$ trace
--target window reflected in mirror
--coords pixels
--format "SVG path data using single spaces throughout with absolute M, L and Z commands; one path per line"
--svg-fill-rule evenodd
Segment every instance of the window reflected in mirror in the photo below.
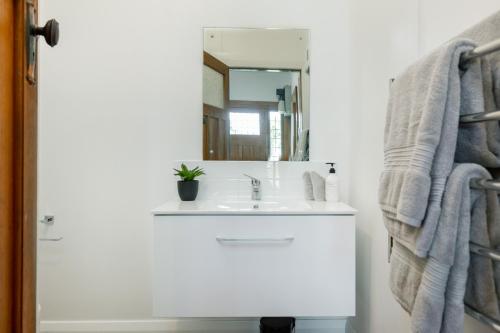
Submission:
M 310 110 L 309 105 L 309 31 L 304 29 L 251 29 L 229 28 L 204 28 L 203 76 L 203 160 L 289 161 L 307 161 L 309 157 Z

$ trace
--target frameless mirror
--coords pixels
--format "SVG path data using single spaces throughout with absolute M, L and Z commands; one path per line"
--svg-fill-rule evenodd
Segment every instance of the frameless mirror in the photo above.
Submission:
M 203 76 L 203 160 L 293 161 L 307 161 L 309 157 L 309 115 L 309 29 L 253 29 L 231 28 L 204 28 Z

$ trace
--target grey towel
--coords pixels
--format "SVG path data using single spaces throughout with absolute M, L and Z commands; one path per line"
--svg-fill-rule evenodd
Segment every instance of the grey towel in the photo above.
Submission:
M 500 244 L 498 236 L 490 233 L 490 229 L 499 224 L 499 209 L 496 192 L 471 189 L 469 183 L 472 178 L 490 178 L 489 174 L 483 167 L 473 164 L 457 164 L 449 177 L 443 199 L 443 207 L 432 247 L 428 259 L 420 258 L 396 241 L 391 258 L 391 268 L 390 287 L 396 298 L 406 311 L 411 313 L 412 331 L 430 333 L 434 332 L 449 333 L 463 332 L 464 302 L 464 294 L 467 302 L 495 318 L 499 317 L 497 297 L 491 261 L 483 257 L 473 255 L 470 262 L 469 241 L 493 248 Z M 467 283 L 469 262 L 473 271 Z
M 447 180 L 441 209 L 437 200 L 433 202 L 432 197 L 437 194 L 432 190 L 435 179 L 433 172 L 438 164 L 445 168 L 452 162 L 447 153 L 447 161 L 437 159 L 440 152 L 438 147 L 430 170 L 431 190 L 427 206 L 417 203 L 426 212 L 421 225 L 410 226 L 406 221 L 398 219 L 399 205 L 392 216 L 384 211 L 384 221 L 390 234 L 396 238 L 391 261 L 391 290 L 404 309 L 411 314 L 412 332 L 463 332 L 464 302 L 490 317 L 500 320 L 500 265 L 487 258 L 469 252 L 469 241 L 493 249 L 500 250 L 500 211 L 497 193 L 470 188 L 470 178 L 491 178 L 483 167 L 475 164 L 456 164 Z M 459 96 L 459 103 L 453 108 L 463 114 L 494 111 L 500 109 L 500 53 L 494 53 L 469 63 L 465 72 L 461 72 Z M 498 122 L 485 122 L 474 124 L 464 124 L 459 127 L 454 157 L 456 162 L 473 162 L 489 167 L 500 167 L 500 130 Z M 475 44 L 482 45 L 500 37 L 500 11 L 460 35 L 460 39 L 469 37 Z M 396 128 L 411 129 L 411 122 L 398 123 L 388 119 Z M 404 204 L 410 204 L 412 200 L 421 200 L 421 196 L 412 194 Z M 394 163 L 386 153 L 386 160 L 399 167 L 401 163 Z M 402 92 L 411 95 L 413 88 L 408 85 L 408 91 Z M 458 41 L 454 40 L 443 47 L 449 47 Z M 404 179 L 402 183 L 400 191 L 404 192 Z M 403 163 L 404 172 L 410 167 Z M 395 193 L 399 204 L 400 192 Z M 443 126 L 441 137 L 446 133 Z
M 314 200 L 313 186 L 311 178 L 310 172 L 307 171 L 303 173 L 304 194 L 305 199 L 308 200 Z
M 474 162 L 492 168 L 500 168 L 500 127 L 497 121 L 460 125 L 455 160 L 459 162 Z M 465 302 L 481 312 L 486 314 L 495 319 L 500 320 L 498 300 L 500 296 L 500 263 L 472 254 L 465 298 Z M 488 112 L 500 110 L 500 52 L 495 52 L 475 60 L 475 65 L 481 67 L 482 84 L 477 87 L 481 89 L 475 93 L 477 99 L 483 98 L 483 108 L 462 108 L 463 115 L 478 112 Z M 460 35 L 474 40 L 479 46 L 491 42 L 500 38 L 500 11 L 499 11 L 464 32 Z M 483 231 L 481 240 L 476 241 L 484 246 L 498 249 L 500 236 L 500 224 L 498 220 L 488 225 L 488 233 Z M 496 179 L 500 176 L 499 169 L 490 171 Z M 477 230 L 471 230 L 471 234 L 480 234 Z
M 468 272 L 468 278 L 466 292 L 464 302 L 478 311 L 500 321 L 500 263 L 479 255 L 471 253 L 471 257 L 470 266 Z M 476 237 L 471 241 L 482 246 L 500 251 L 500 213 L 499 192 L 494 195 L 488 196 L 488 208 L 486 211 L 487 229 L 483 228 L 481 224 L 471 224 L 471 234 Z M 490 169 L 489 171 L 494 179 L 500 179 L 500 169 Z
M 325 178 L 314 171 L 313 170 L 310 174 L 313 188 L 313 192 L 314 200 L 317 201 L 325 201 Z
M 460 162 L 472 162 L 480 164 L 487 167 L 500 167 L 500 129 L 499 122 L 490 121 L 478 123 L 461 125 L 459 130 L 457 147 L 455 161 Z M 462 114 L 468 114 L 480 112 L 488 112 L 500 110 L 500 53 L 496 52 L 477 59 L 474 63 L 475 66 L 481 66 L 481 74 L 482 83 L 474 86 L 477 90 L 472 94 L 476 99 L 476 103 L 468 107 L 462 109 Z M 500 11 L 499 11 L 464 32 L 459 36 L 472 39 L 476 44 L 482 45 L 500 38 Z
M 386 121 L 384 146 L 385 158 L 385 167 L 380 179 L 379 202 L 383 212 L 384 222 L 389 233 L 414 252 L 421 256 L 425 256 L 429 249 L 440 212 L 441 200 L 447 178 L 451 171 L 457 138 L 459 114 L 461 102 L 461 90 L 469 87 L 460 85 L 459 59 L 462 53 L 475 48 L 474 44 L 466 39 L 457 39 L 447 43 L 408 68 L 405 72 L 397 77 L 391 88 Z M 424 229 L 420 227 L 424 221 Z

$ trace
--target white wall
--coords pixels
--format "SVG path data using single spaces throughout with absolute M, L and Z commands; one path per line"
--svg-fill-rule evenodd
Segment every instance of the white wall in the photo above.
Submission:
M 52 50 L 41 43 L 40 69 L 39 214 L 53 213 L 56 217 L 55 227 L 40 230 L 41 236 L 64 236 L 64 241 L 40 244 L 40 299 L 42 306 L 42 319 L 63 320 L 151 318 L 151 243 L 152 235 L 150 209 L 176 195 L 170 161 L 178 159 L 202 159 L 202 26 L 240 27 L 298 27 L 311 29 L 311 64 L 316 68 L 311 78 L 311 158 L 315 160 L 332 160 L 338 162 L 344 196 L 348 196 L 349 180 L 350 83 L 349 28 L 348 1 L 230 0 L 127 1 L 121 0 L 41 0 L 41 22 L 52 17 L 59 19 L 61 30 L 60 44 Z
M 387 235 L 377 203 L 377 193 L 378 181 L 383 165 L 383 136 L 389 80 L 419 56 L 423 55 L 485 17 L 500 9 L 499 0 L 444 0 L 440 1 L 424 0 L 401 1 L 395 0 L 384 0 L 371 3 L 363 0 L 355 0 L 351 11 L 353 40 L 352 105 L 352 161 L 350 203 L 360 211 L 357 218 L 358 228 L 357 240 L 358 244 L 358 282 L 357 286 L 358 300 L 357 317 L 353 324 L 359 333 L 409 332 L 409 320 L 407 315 L 394 300 L 388 287 L 389 266 L 387 262 Z M 485 326 L 466 316 L 466 333 L 492 332 Z
M 467 28 L 479 22 L 484 18 L 492 14 L 500 9 L 500 4 L 498 0 L 443 0 L 439 1 L 425 0 L 420 0 L 419 29 L 419 54 L 424 55 L 439 45 L 464 31 Z M 477 321 L 467 316 L 466 317 L 465 324 L 466 328 L 465 333 L 478 333 L 495 332 Z
M 352 42 L 352 105 L 351 136 L 352 140 L 350 201 L 359 211 L 357 218 L 357 317 L 352 323 L 358 333 L 410 332 L 408 317 L 394 299 L 389 289 L 389 265 L 387 261 L 387 234 L 383 224 L 377 198 L 378 182 L 383 166 L 383 137 L 389 80 L 416 58 L 417 52 L 417 0 L 408 1 L 392 0 L 371 1 L 353 0 L 351 14 Z
M 419 31 L 419 44 L 420 54 L 422 55 L 430 51 L 442 43 L 461 33 L 469 27 L 474 25 L 479 22 L 484 18 L 500 10 L 500 2 L 496 0 L 442 0 L 438 1 L 426 0 L 420 0 Z
M 40 72 L 39 214 L 56 214 L 56 225 L 50 230 L 40 229 L 41 235 L 66 237 L 61 243 L 40 244 L 40 295 L 43 319 L 114 319 L 151 318 L 151 208 L 176 194 L 170 169 L 172 159 L 201 159 L 201 89 L 203 26 L 278 27 L 311 28 L 311 157 L 316 160 L 338 161 L 345 194 L 349 196 L 352 205 L 358 208 L 357 319 L 353 323 L 359 333 L 408 332 L 408 319 L 388 290 L 388 265 L 386 261 L 386 236 L 377 202 L 378 179 L 383 165 L 383 129 L 389 79 L 417 57 L 499 8 L 497 0 L 430 1 L 364 0 L 310 1 L 245 1 L 223 0 L 155 1 L 41 0 L 41 21 L 54 16 L 61 24 L 61 43 L 53 50 L 41 45 Z M 468 333 L 482 332 L 479 324 L 467 318 Z

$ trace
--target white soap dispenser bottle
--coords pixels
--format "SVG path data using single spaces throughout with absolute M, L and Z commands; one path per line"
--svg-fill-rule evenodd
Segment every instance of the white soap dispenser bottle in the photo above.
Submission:
M 327 165 L 331 165 L 331 167 L 329 171 L 329 175 L 326 177 L 325 186 L 325 198 L 327 202 L 338 202 L 339 200 L 339 184 L 338 177 L 334 168 L 334 163 L 326 163 Z

